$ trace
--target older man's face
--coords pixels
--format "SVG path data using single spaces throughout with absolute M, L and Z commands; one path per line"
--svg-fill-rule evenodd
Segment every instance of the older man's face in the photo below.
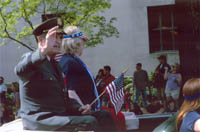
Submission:
M 63 36 L 62 34 L 56 34 L 56 37 L 51 39 L 55 39 L 56 40 L 52 40 L 52 43 L 49 43 L 50 53 L 51 54 L 55 54 L 60 53 L 62 40 Z
M 56 29 L 58 29 L 58 26 L 57 26 L 53 28 L 48 31 L 48 33 L 44 36 L 40 36 L 39 39 L 39 47 L 43 54 L 43 55 L 47 55 L 51 57 L 52 57 L 58 53 L 60 53 L 61 47 L 61 45 L 63 34 L 59 33 L 57 33 Z

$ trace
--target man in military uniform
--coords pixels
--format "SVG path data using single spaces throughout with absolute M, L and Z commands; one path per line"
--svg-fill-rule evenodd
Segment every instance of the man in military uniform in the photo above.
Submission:
M 60 47 L 62 39 L 64 32 L 62 31 L 63 25 L 61 18 L 56 17 L 48 20 L 43 23 L 34 30 L 33 33 L 37 38 L 38 42 L 38 48 L 36 51 L 27 53 L 23 56 L 21 61 L 17 64 L 15 68 L 15 72 L 20 79 L 20 91 L 21 115 L 24 129 L 29 130 L 63 130 L 61 131 L 70 130 L 101 130 L 99 131 L 109 130 L 113 131 L 114 127 L 112 124 L 113 121 L 111 115 L 107 112 L 103 111 L 99 111 L 95 113 L 91 113 L 91 106 L 88 104 L 82 106 L 74 100 L 69 98 L 67 90 L 65 88 L 61 70 L 59 66 L 55 62 L 53 59 L 56 54 L 60 52 Z

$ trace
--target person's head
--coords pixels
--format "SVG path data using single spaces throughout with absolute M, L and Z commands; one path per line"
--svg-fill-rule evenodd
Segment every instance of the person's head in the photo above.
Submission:
M 176 64 L 172 65 L 172 72 L 177 73 L 181 72 L 180 71 L 180 66 L 177 62 Z
M 175 108 L 175 102 L 171 100 L 168 104 L 170 112 L 171 110 L 172 112 Z
M 194 110 L 199 109 L 200 107 L 200 78 L 194 78 L 192 79 L 191 79 L 187 81 L 186 82 L 183 87 L 183 91 L 184 101 L 183 105 L 187 105 L 191 107 L 188 107 Z
M 163 64 L 167 62 L 167 57 L 164 55 L 160 55 L 158 58 L 158 59 L 161 65 L 162 64 Z
M 62 42 L 61 51 L 64 53 L 77 54 L 75 55 L 81 56 L 83 52 L 84 46 L 85 48 L 85 42 L 89 39 L 85 36 L 84 36 L 80 29 L 76 26 L 70 26 L 66 28 L 65 27 L 64 32 L 68 35 L 64 35 L 63 41 Z
M 19 83 L 17 82 L 13 82 L 12 85 L 12 90 L 16 92 L 20 91 L 19 90 Z
M 158 101 L 158 97 L 154 96 L 151 98 L 151 104 L 153 105 L 157 105 Z
M 99 76 L 103 76 L 104 74 L 104 70 L 103 69 L 99 69 L 98 74 Z
M 55 35 L 56 39 L 55 40 L 51 39 L 51 43 L 48 43 L 48 47 L 49 49 L 47 55 L 51 57 L 52 56 L 53 56 L 58 53 L 60 53 L 60 49 L 63 36 L 64 32 L 62 31 L 63 29 L 63 23 L 62 19 L 58 17 L 54 17 L 54 18 L 49 19 L 45 21 L 41 24 L 35 29 L 34 29 L 33 33 L 36 37 L 38 42 L 38 47 L 43 47 L 45 45 L 48 31 L 51 32 L 49 31 L 53 31 L 55 32 L 53 28 L 57 28 L 55 29 L 56 31 L 56 37 Z M 53 41 L 55 42 L 52 42 Z
M 177 117 L 176 124 L 177 129 L 179 129 L 181 122 L 183 118 L 187 113 L 188 112 L 194 110 L 199 110 L 200 108 L 200 78 L 195 78 L 191 79 L 187 81 L 186 82 L 183 87 L 183 91 L 184 101 L 181 107 L 180 106 L 180 110 Z
M 111 69 L 111 67 L 107 65 L 105 66 L 104 67 L 104 75 L 110 75 Z
M 0 84 L 3 84 L 4 80 L 4 79 L 1 75 L 0 77 Z
M 136 65 L 136 69 L 139 70 L 143 69 L 142 68 L 142 64 L 141 63 L 137 63 Z

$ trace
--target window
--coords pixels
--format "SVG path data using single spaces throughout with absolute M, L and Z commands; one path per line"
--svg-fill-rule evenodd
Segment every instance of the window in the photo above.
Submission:
M 150 53 L 169 50 L 177 50 L 178 48 L 175 42 L 176 36 L 178 34 L 176 30 L 177 28 L 175 24 L 174 9 L 174 5 L 166 5 L 164 6 L 160 6 L 148 7 L 148 17 L 149 35 Z

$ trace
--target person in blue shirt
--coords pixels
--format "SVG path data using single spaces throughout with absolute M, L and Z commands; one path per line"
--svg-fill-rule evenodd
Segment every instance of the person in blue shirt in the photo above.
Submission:
M 176 127 L 178 131 L 183 132 L 200 132 L 200 96 L 200 78 L 194 78 L 189 80 L 184 84 L 183 89 L 184 101 L 181 107 L 177 116 L 176 123 Z
M 64 29 L 67 35 L 65 36 L 64 37 L 61 48 L 62 52 L 64 53 L 61 58 L 59 62 L 60 65 L 63 71 L 66 78 L 66 86 L 67 86 L 70 98 L 73 98 L 77 100 L 81 105 L 85 104 L 89 104 L 98 97 L 98 93 L 97 91 L 94 77 L 86 65 L 82 60 L 80 57 L 81 57 L 86 42 L 88 38 L 82 34 L 78 27 L 74 26 L 70 26 Z M 100 100 L 97 100 L 97 103 L 93 105 L 92 106 L 93 109 L 99 109 L 100 107 Z
M 74 26 L 69 26 L 64 29 L 64 32 L 68 35 L 64 35 L 61 48 L 63 54 L 59 62 L 59 64 L 64 73 L 66 80 L 66 86 L 68 90 L 69 97 L 76 100 L 78 102 L 83 106 L 87 104 L 90 104 L 92 110 L 89 114 L 96 118 L 101 128 L 100 130 L 103 131 L 116 131 L 116 129 L 111 114 L 107 111 L 100 110 L 100 99 L 99 99 L 94 77 L 91 72 L 81 58 L 85 44 L 88 39 L 87 37 L 83 35 L 83 34 L 78 27 Z M 91 105 L 91 103 L 97 98 L 96 104 Z
M 170 71 L 169 72 L 167 67 L 166 66 L 164 77 L 165 80 L 167 80 L 165 88 L 165 93 L 167 100 L 167 111 L 170 111 L 169 108 L 171 103 L 172 105 L 172 102 L 175 106 L 174 110 L 171 111 L 173 111 L 177 111 L 179 107 L 179 100 L 178 100 L 179 98 L 180 90 L 182 79 L 182 77 L 179 71 L 180 71 L 180 65 L 176 63 L 176 64 L 172 66 L 172 70 Z

